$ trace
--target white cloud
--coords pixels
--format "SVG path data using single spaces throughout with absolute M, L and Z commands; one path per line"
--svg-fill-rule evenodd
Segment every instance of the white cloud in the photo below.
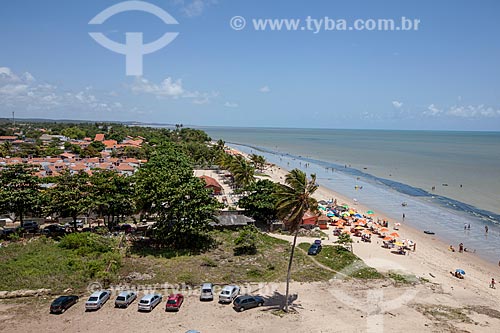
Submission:
M 193 104 L 206 104 L 210 103 L 212 99 L 218 96 L 218 92 L 211 92 L 189 91 L 183 87 L 182 79 L 175 80 L 169 77 L 163 80 L 160 84 L 156 84 L 142 77 L 136 79 L 134 84 L 129 88 L 135 93 L 149 94 L 161 99 L 162 98 L 171 98 L 176 99 L 181 98 L 190 99 Z
M 398 109 L 402 107 L 403 105 L 403 103 L 398 101 L 392 101 L 392 105 L 396 108 Z
M 435 116 L 440 114 L 441 112 L 442 114 L 442 110 L 438 108 L 433 104 L 430 104 L 427 109 L 423 113 L 424 115 Z
M 183 14 L 189 17 L 194 17 L 202 15 L 205 10 L 212 5 L 218 2 L 215 0 L 175 0 L 174 3 L 180 6 L 180 9 Z
M 226 101 L 224 105 L 225 107 L 232 108 L 236 108 L 240 106 L 237 103 Z
M 29 85 L 24 84 L 7 84 L 3 86 L 0 86 L 0 95 L 16 95 L 27 92 L 28 86 Z
M 266 85 L 262 87 L 258 90 L 262 93 L 268 93 L 270 92 L 270 88 Z
M 131 88 L 133 92 L 138 93 L 143 93 L 152 94 L 158 97 L 169 97 L 178 98 L 184 94 L 184 90 L 182 86 L 182 81 L 179 79 L 175 81 L 170 77 L 168 77 L 159 84 L 155 84 L 151 82 L 144 78 L 140 77 L 141 78 L 137 78 Z
M 487 118 L 500 117 L 500 109 L 486 106 L 482 104 L 480 105 L 472 105 L 464 106 L 456 105 L 446 108 L 439 108 L 432 103 L 423 113 L 423 115 L 436 117 L 439 116 L 446 116 L 458 118 Z
M 43 82 L 39 82 L 28 72 L 21 75 L 16 74 L 9 67 L 0 67 L 0 100 L 2 100 L 4 107 L 14 110 L 43 111 L 53 111 L 66 112 L 70 110 L 77 112 L 100 111 L 111 111 L 113 108 L 117 110 L 119 106 L 109 101 L 104 101 L 97 97 L 91 87 L 87 87 L 83 90 L 79 92 L 63 91 L 56 86 Z M 112 109 L 109 105 L 113 105 Z

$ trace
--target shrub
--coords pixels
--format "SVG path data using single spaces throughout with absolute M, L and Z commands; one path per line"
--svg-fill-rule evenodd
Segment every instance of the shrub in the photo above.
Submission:
M 251 226 L 250 227 L 246 227 L 240 231 L 238 237 L 234 240 L 235 246 L 233 250 L 234 255 L 252 255 L 257 253 L 257 234 L 258 232 L 255 227 Z

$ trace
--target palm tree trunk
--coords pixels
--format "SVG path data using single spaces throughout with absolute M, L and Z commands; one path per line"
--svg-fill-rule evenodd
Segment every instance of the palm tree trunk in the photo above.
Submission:
M 291 275 L 291 270 L 294 254 L 299 228 L 296 229 L 294 237 L 291 252 L 289 261 L 287 274 L 286 287 L 284 310 L 286 312 L 288 312 L 289 298 L 289 286 Z

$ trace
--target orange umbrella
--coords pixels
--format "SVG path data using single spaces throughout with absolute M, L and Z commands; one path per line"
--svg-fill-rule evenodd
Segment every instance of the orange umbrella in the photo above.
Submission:
M 396 238 L 400 237 L 398 233 L 396 232 L 394 232 L 389 235 L 393 237 Z
M 370 230 L 366 229 L 362 231 L 364 232 L 362 233 L 367 234 L 372 234 L 372 232 Z
M 389 229 L 388 229 L 384 227 L 385 228 L 380 229 L 380 232 L 385 233 L 385 232 L 389 232 Z
M 393 238 L 389 236 L 387 236 L 382 239 L 385 241 L 391 241 Z

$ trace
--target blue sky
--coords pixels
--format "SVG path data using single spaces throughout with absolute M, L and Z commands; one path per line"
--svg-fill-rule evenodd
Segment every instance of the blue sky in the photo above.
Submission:
M 136 11 L 117 14 L 98 27 L 87 23 L 102 10 L 121 1 L 103 0 L 4 0 L 0 6 L 0 117 L 10 117 L 13 110 L 20 119 L 29 117 L 61 119 L 111 120 L 175 123 L 215 126 L 243 126 L 469 130 L 500 130 L 500 1 L 323 1 L 161 0 L 149 1 L 165 10 L 178 21 L 179 25 L 166 25 L 158 18 L 148 13 Z M 401 16 L 421 20 L 418 31 L 295 31 L 255 31 L 251 19 L 301 19 L 303 23 L 307 16 L 317 19 L 327 17 L 352 24 L 353 20 L 390 18 L 399 22 Z M 166 32 L 179 32 L 178 37 L 163 49 L 144 57 L 143 76 L 137 77 L 125 76 L 125 57 L 102 47 L 89 36 L 88 32 L 102 32 L 110 39 L 124 44 L 126 32 L 143 32 L 145 42 L 154 41 Z M 243 30 L 235 31 L 228 24 L 233 16 L 243 16 L 248 23 Z

